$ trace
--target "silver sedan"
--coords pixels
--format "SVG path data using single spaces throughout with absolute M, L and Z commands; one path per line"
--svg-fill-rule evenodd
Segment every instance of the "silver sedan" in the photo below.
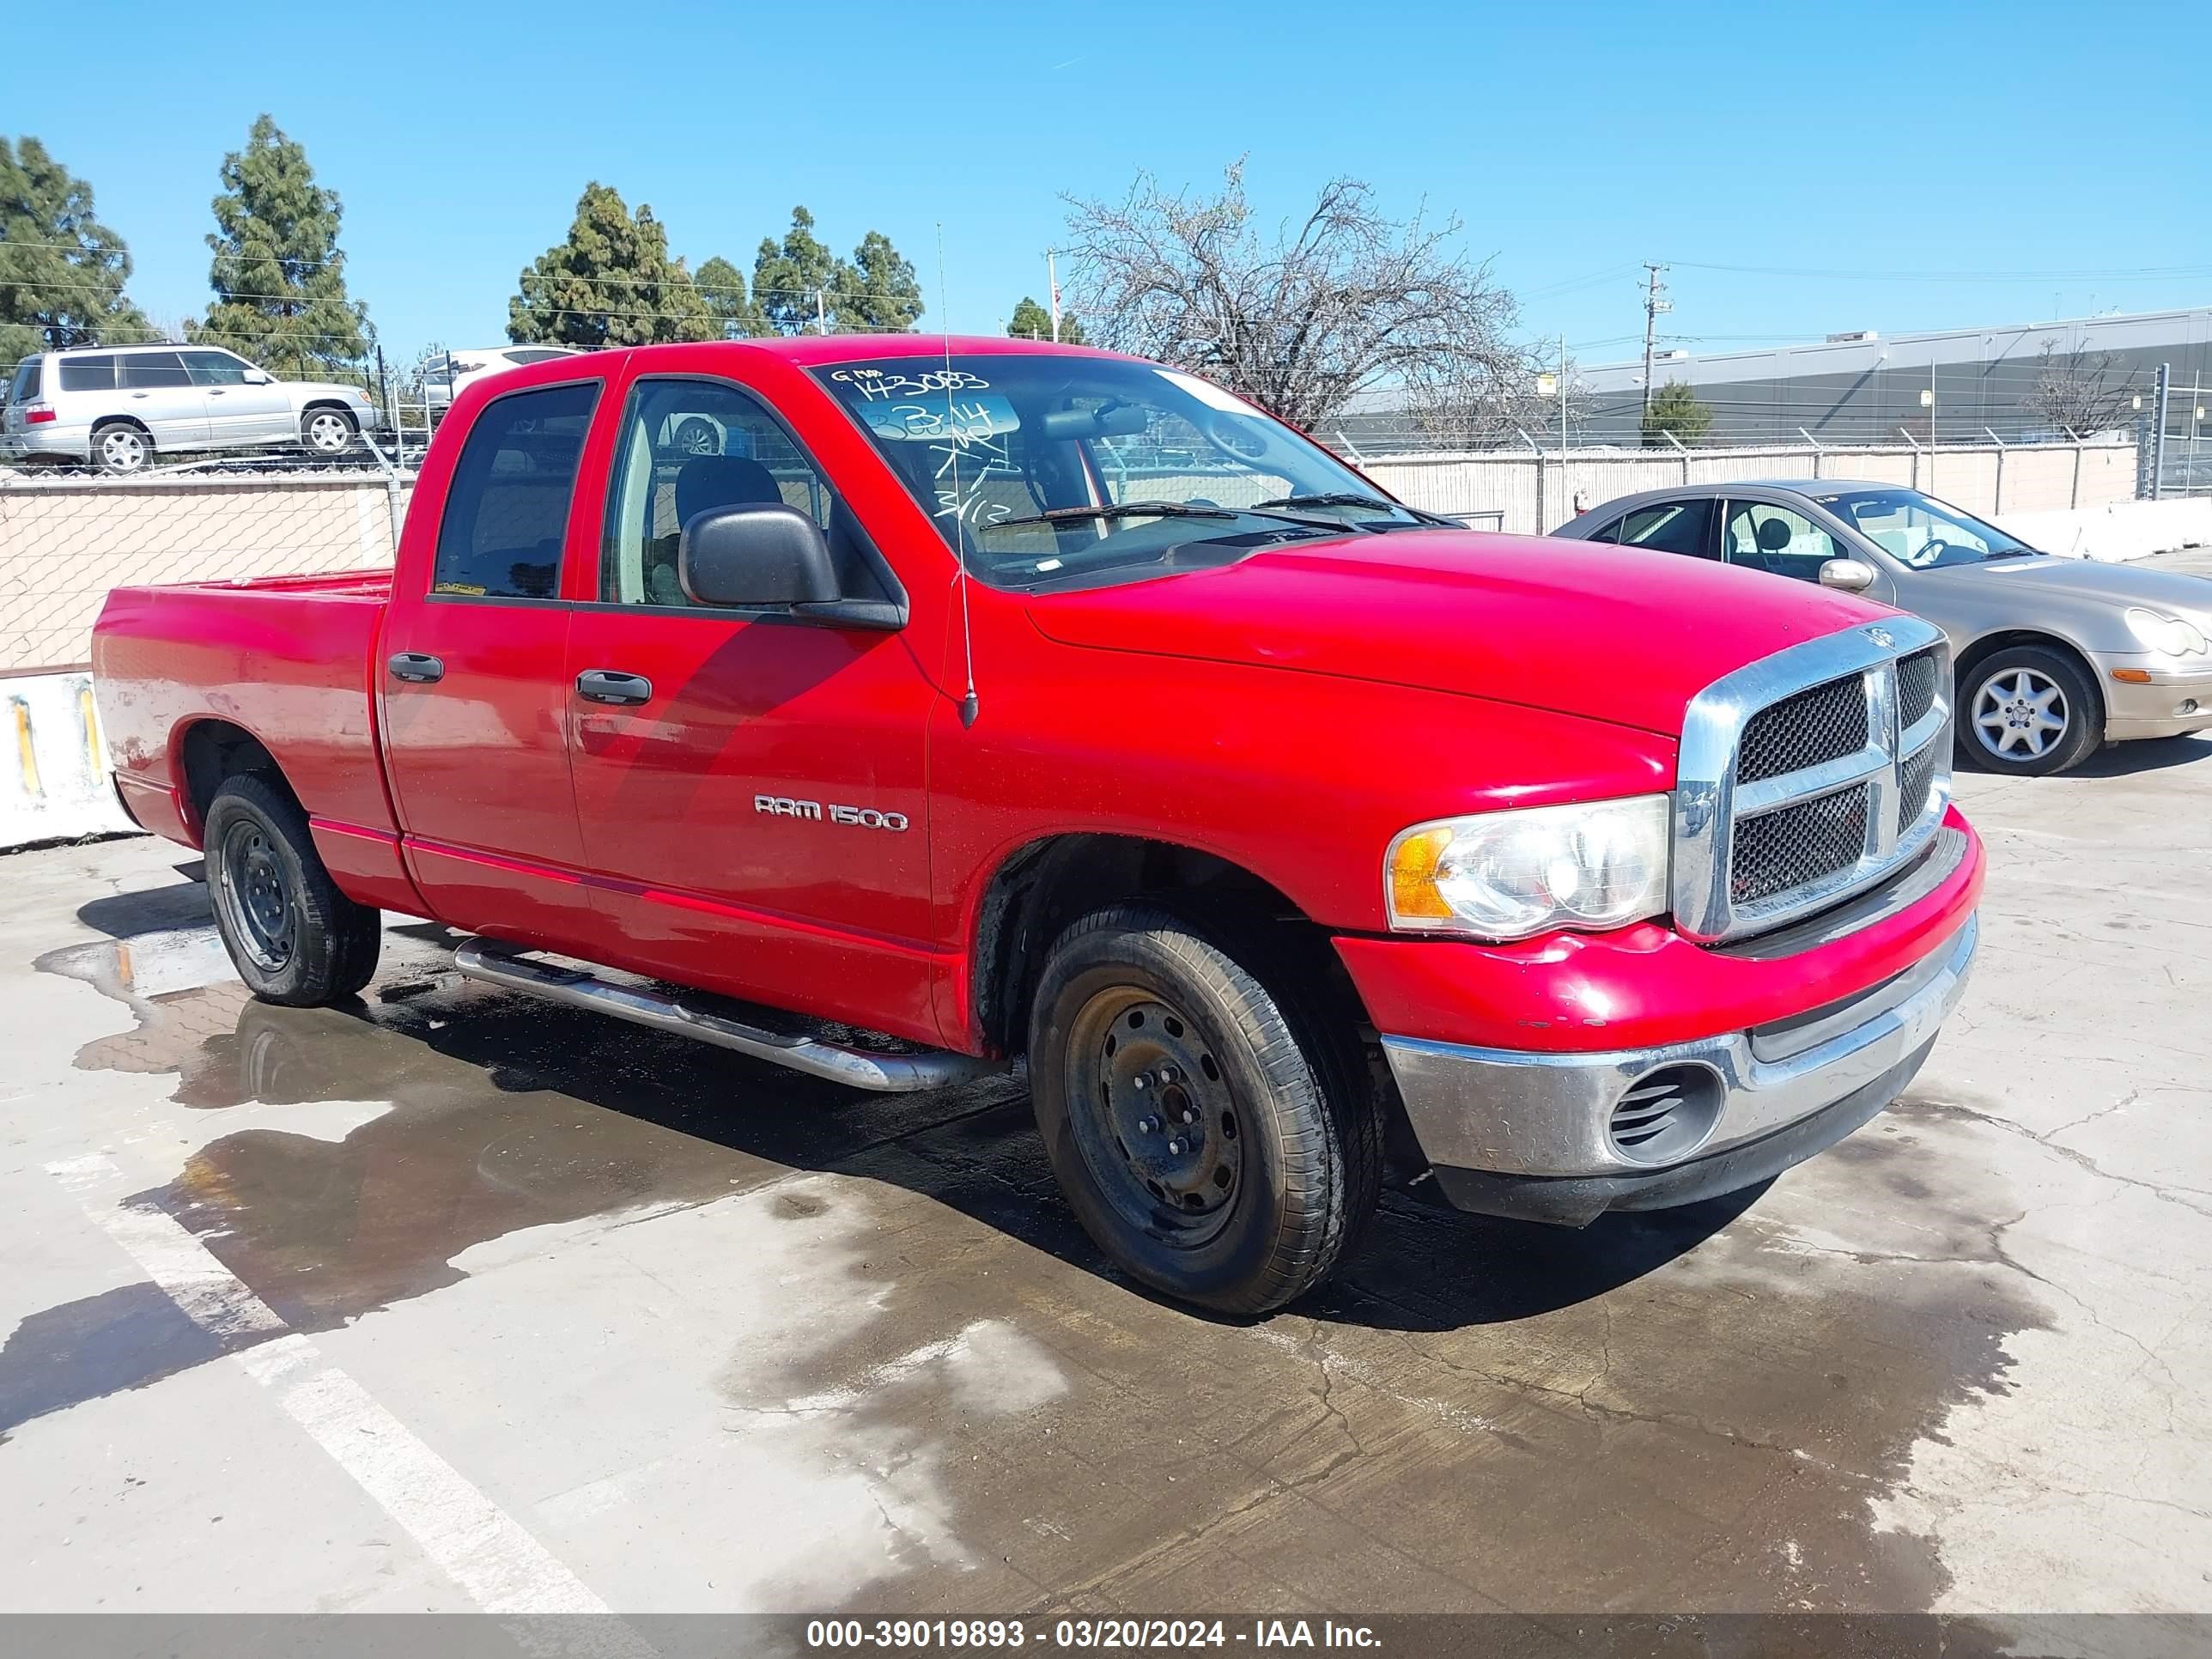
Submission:
M 2064 772 L 2106 743 L 2177 735 L 2212 726 L 2212 580 L 2045 555 L 1960 509 L 1904 486 L 1826 479 L 1686 486 L 1622 496 L 1577 516 L 1553 534 L 1726 562 L 1856 593 L 1917 613 L 1944 629 L 1954 651 L 1960 760 L 1994 772 L 2033 775 Z

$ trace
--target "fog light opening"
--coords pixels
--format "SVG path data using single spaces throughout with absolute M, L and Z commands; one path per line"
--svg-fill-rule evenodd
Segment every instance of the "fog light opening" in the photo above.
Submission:
M 2184 717 L 2195 714 L 2199 711 L 2199 702 L 2193 697 L 2183 701 L 2176 707 L 2174 713 L 2176 717 Z
M 1696 1065 L 1674 1065 L 1656 1068 L 1634 1080 L 1614 1105 L 1608 1124 L 1608 1138 L 1616 1154 L 1626 1161 L 1647 1166 L 1676 1163 L 1693 1153 L 1710 1136 L 1719 1115 L 1723 1093 L 1719 1077 L 1708 1067 Z

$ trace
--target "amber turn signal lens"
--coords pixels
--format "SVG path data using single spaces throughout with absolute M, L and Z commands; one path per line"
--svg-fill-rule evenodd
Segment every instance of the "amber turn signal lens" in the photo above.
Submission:
M 2111 671 L 2112 678 L 2116 681 L 2135 684 L 2150 684 L 2152 677 L 2148 671 L 2136 668 L 2117 668 Z
M 1396 917 L 1449 921 L 1452 913 L 1435 884 L 1438 866 L 1453 837 L 1450 829 L 1437 827 L 1403 838 L 1395 848 L 1389 874 L 1393 912 Z

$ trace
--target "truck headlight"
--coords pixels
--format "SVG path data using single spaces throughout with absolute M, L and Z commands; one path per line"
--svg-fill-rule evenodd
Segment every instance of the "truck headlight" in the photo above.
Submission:
M 2153 650 L 2167 655 L 2180 656 L 2202 653 L 2209 649 L 2206 636 L 2194 623 L 2185 618 L 2166 616 L 2142 607 L 2130 607 L 2124 614 L 2127 624 L 2138 641 Z
M 1447 933 L 1492 940 L 1515 940 L 1560 927 L 1597 932 L 1664 913 L 1668 907 L 1670 805 L 1667 795 L 1648 795 L 1589 803 L 1504 811 L 1436 820 L 1410 827 L 1393 839 L 1385 862 L 1386 909 L 1393 930 Z

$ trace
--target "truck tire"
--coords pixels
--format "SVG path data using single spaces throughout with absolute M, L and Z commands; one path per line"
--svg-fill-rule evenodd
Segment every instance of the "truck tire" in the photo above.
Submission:
M 208 884 L 218 932 L 242 980 L 258 1000 L 286 1006 L 317 1006 L 342 1003 L 356 994 L 374 975 L 381 945 L 380 911 L 354 902 L 337 890 L 313 847 L 305 815 L 289 796 L 258 774 L 234 775 L 218 788 L 206 813 L 204 838 Z
M 2024 644 L 1999 650 L 1978 664 L 1960 682 L 1956 702 L 1956 754 L 1964 763 L 1993 774 L 2033 776 L 2056 775 L 2076 767 L 2102 745 L 2105 713 L 2096 689 L 2071 657 L 2049 647 Z
M 1132 1277 L 1169 1296 L 1231 1315 L 1258 1316 L 1292 1301 L 1334 1271 L 1377 1203 L 1382 1131 L 1350 1022 L 1318 1014 L 1299 975 L 1273 973 L 1266 982 L 1245 964 L 1275 952 L 1224 947 L 1213 926 L 1142 901 L 1106 907 L 1072 924 L 1049 951 L 1031 1009 L 1030 1061 L 1035 1116 L 1056 1178 L 1091 1238 Z

